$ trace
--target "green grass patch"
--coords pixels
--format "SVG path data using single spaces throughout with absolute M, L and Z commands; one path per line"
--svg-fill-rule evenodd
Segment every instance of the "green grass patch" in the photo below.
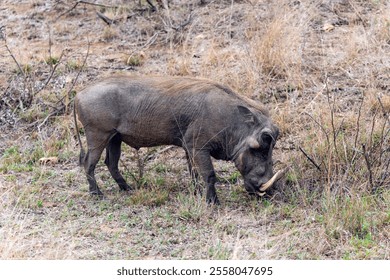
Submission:
M 188 194 L 179 193 L 177 197 L 177 202 L 178 206 L 177 215 L 179 219 L 187 221 L 197 222 L 204 218 L 207 214 L 209 210 L 207 209 L 208 207 L 206 203 L 202 197 Z
M 159 206 L 164 205 L 167 201 L 169 197 L 169 193 L 167 190 L 159 188 L 153 187 L 151 188 L 141 188 L 136 190 L 132 193 L 128 199 L 128 203 L 131 205 L 157 206 Z
M 61 60 L 57 57 L 52 56 L 48 57 L 45 59 L 45 63 L 51 66 L 53 66 L 59 63 L 60 61 Z
M 212 246 L 208 249 L 208 256 L 210 259 L 217 260 L 228 260 L 230 257 L 230 251 L 221 241 L 217 240 L 216 244 Z

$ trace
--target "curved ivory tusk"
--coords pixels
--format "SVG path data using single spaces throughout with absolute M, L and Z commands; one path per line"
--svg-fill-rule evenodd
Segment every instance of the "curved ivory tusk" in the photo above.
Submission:
M 280 170 L 274 174 L 274 176 L 267 182 L 261 186 L 260 191 L 260 192 L 264 192 L 270 187 L 278 180 L 283 176 L 286 170 L 286 169 L 284 170 Z

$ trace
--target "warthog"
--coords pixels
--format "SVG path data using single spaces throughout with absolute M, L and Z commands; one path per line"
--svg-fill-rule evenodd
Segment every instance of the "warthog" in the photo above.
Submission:
M 273 176 L 272 159 L 272 151 L 279 133 L 278 129 L 271 121 L 266 110 L 250 99 L 237 94 L 227 87 L 204 79 L 177 77 L 138 77 L 118 76 L 102 80 L 78 93 L 75 99 L 75 123 L 77 115 L 84 127 L 89 151 L 85 154 L 80 141 L 80 164 L 84 166 L 91 194 L 103 196 L 97 185 L 94 173 L 96 165 L 106 147 L 106 155 L 105 164 L 122 191 L 131 189 L 118 170 L 118 163 L 121 152 L 121 143 L 123 142 L 136 149 L 161 145 L 175 145 L 184 148 L 187 156 L 188 164 L 193 179 L 197 179 L 199 173 L 206 186 L 206 198 L 208 202 L 219 203 L 215 189 L 216 177 L 211 158 L 233 161 L 244 179 L 244 186 L 249 193 L 254 194 L 265 191 L 278 179 L 279 173 Z

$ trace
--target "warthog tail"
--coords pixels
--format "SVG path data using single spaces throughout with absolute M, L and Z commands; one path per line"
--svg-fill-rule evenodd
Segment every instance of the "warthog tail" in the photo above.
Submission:
M 77 139 L 79 143 L 80 149 L 79 161 L 79 165 L 82 166 L 84 165 L 85 157 L 86 156 L 85 151 L 83 147 L 82 142 L 80 136 L 78 124 L 76 114 L 76 105 L 74 100 L 74 105 L 73 112 L 75 127 Z

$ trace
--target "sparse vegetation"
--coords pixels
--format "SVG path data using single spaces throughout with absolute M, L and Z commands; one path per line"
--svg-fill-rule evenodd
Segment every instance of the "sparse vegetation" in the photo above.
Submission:
M 0 259 L 137 259 L 390 259 L 390 59 L 390 7 L 388 1 L 286 1 L 200 1 L 170 1 L 169 7 L 152 8 L 146 1 L 108 1 L 111 6 L 106 8 L 79 5 L 69 12 L 72 4 L 65 1 L 21 0 L 19 4 L 5 0 L 0 11 L 0 155 Z M 97 168 L 97 178 L 106 196 L 103 201 L 90 197 L 84 174 L 78 166 L 78 151 L 72 114 L 73 98 L 85 85 L 107 75 L 127 72 L 143 75 L 185 75 L 205 77 L 228 85 L 240 93 L 265 104 L 282 133 L 275 149 L 275 170 L 286 165 L 291 168 L 271 193 L 257 200 L 245 193 L 240 175 L 231 163 L 215 161 L 218 180 L 217 190 L 222 206 L 207 206 L 203 198 L 194 194 L 183 150 L 159 148 L 133 150 L 124 146 L 120 166 L 126 179 L 135 189 L 129 193 L 121 192 L 101 161 Z M 98 10 L 111 20 L 108 24 L 95 15 Z M 56 157 L 57 161 L 39 161 L 45 157 Z M 57 2 L 49 6 L 44 2 Z M 41 17 L 35 20 L 38 10 Z
M 126 60 L 126 65 L 131 66 L 142 66 L 144 64 L 145 60 L 145 54 L 141 53 L 139 54 L 133 54 L 129 56 Z
M 51 65 L 49 66 L 53 66 L 59 63 L 60 59 L 59 61 L 59 58 L 52 56 L 49 57 L 45 59 L 46 64 Z

